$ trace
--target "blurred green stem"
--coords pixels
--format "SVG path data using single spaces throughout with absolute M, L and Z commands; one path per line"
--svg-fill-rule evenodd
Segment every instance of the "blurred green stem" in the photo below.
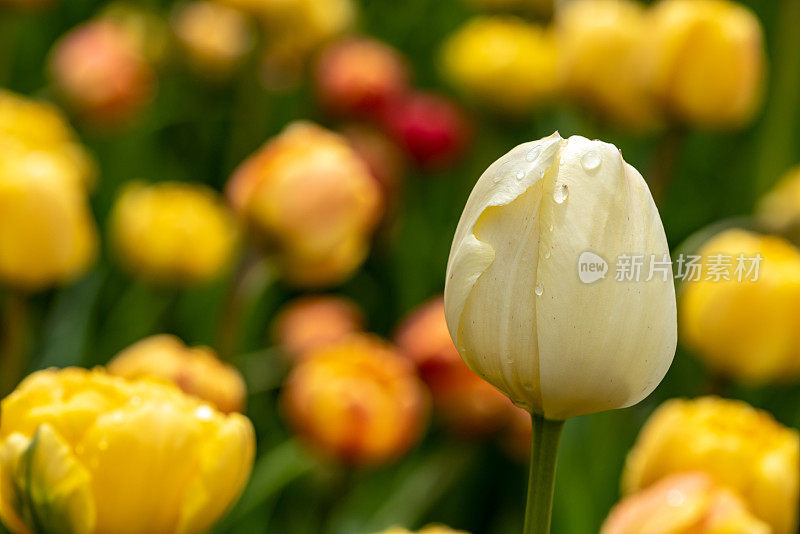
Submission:
M 675 171 L 676 164 L 680 155 L 681 149 L 684 143 L 685 133 L 683 129 L 675 127 L 670 127 L 663 135 L 654 153 L 649 170 L 649 174 L 645 177 L 650 187 L 654 200 L 659 207 L 666 193 Z
M 28 315 L 26 294 L 10 290 L 4 295 L 2 314 L 2 344 L 0 348 L 0 398 L 11 392 L 23 375 L 27 365 L 26 358 L 27 319 Z
M 550 528 L 555 481 L 556 463 L 559 443 L 563 427 L 564 421 L 549 420 L 539 414 L 532 414 L 532 448 L 529 474 L 527 500 L 524 529 L 524 534 L 549 534 Z
M 222 359 L 229 360 L 234 357 L 239 348 L 241 330 L 247 311 L 266 289 L 274 279 L 273 271 L 270 265 L 257 251 L 251 250 L 244 254 L 231 283 L 219 321 L 217 339 L 217 349 Z

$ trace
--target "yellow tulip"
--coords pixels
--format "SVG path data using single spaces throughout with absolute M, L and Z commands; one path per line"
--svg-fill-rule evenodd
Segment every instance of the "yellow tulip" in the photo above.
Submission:
M 657 107 L 650 93 L 645 75 L 646 53 L 645 45 L 651 37 L 645 10 L 639 3 L 629 0 L 576 0 L 571 2 L 565 2 L 564 8 L 558 10 L 556 18 L 556 33 L 561 56 L 562 77 L 565 91 L 578 101 L 589 107 L 598 115 L 611 122 L 634 129 L 649 129 L 658 123 Z
M 152 376 L 171 381 L 188 394 L 193 395 L 214 405 L 219 410 L 225 413 L 243 410 L 246 394 L 246 386 L 243 378 L 236 368 L 219 360 L 214 352 L 208 347 L 188 347 L 177 337 L 169 335 L 155 335 L 135 343 L 118 354 L 107 365 L 108 373 L 130 379 Z
M 2 401 L 2 421 L 0 425 L 0 518 L 16 534 L 40 533 L 45 534 L 169 534 L 206 532 L 233 503 L 249 477 L 255 446 L 254 429 L 247 418 L 239 414 L 223 415 L 207 404 L 188 396 L 170 384 L 150 380 L 130 381 L 108 375 L 102 370 L 71 369 L 38 371 L 23 381 L 13 393 Z
M 150 185 L 136 184 L 127 186 L 116 201 L 110 218 L 110 238 L 123 266 L 136 275 L 153 282 L 182 284 L 201 283 L 214 279 L 229 265 L 236 247 L 237 233 L 234 218 L 218 195 L 208 188 L 195 184 L 167 182 Z
M 800 251 L 782 238 L 755 234 L 747 231 L 733 229 L 722 232 L 708 241 L 697 253 L 702 259 L 703 272 L 701 280 L 688 280 L 683 284 L 679 302 L 679 321 L 682 340 L 716 371 L 755 384 L 771 381 L 789 380 L 800 376 L 800 316 L 797 312 L 800 302 Z M 728 258 L 727 279 L 709 277 L 709 267 L 718 258 Z M 750 260 L 744 267 L 755 269 L 749 277 L 735 275 L 739 255 L 745 258 L 761 258 L 756 275 L 754 260 Z
M 236 211 L 252 229 L 254 237 L 272 252 L 285 277 L 291 282 L 303 286 L 323 286 L 336 284 L 351 276 L 366 258 L 371 235 L 380 217 L 381 191 L 365 164 L 343 137 L 310 123 L 298 122 L 290 125 L 279 135 L 240 165 L 227 185 L 228 198 Z
M 421 436 L 427 410 L 427 397 L 411 363 L 386 343 L 365 334 L 361 334 L 312 351 L 294 368 L 287 381 L 284 393 L 284 402 L 290 423 L 303 440 L 324 456 L 352 465 L 374 465 L 388 462 L 407 452 Z
M 768 413 L 754 409 L 743 402 L 710 397 L 691 400 L 675 399 L 664 403 L 649 419 L 628 456 L 622 482 L 624 493 L 631 494 L 649 486 L 671 474 L 689 471 L 702 471 L 711 475 L 718 483 L 731 489 L 744 499 L 753 514 L 770 525 L 775 534 L 787 534 L 796 532 L 800 478 L 800 433 L 777 423 Z
M 93 166 L 88 156 L 77 142 L 64 117 L 53 106 L 24 98 L 5 91 L 0 91 L 0 280 L 9 285 L 24 289 L 34 290 L 69 281 L 86 271 L 95 258 L 97 246 L 96 228 L 86 199 L 86 189 L 93 176 Z
M 760 201 L 757 208 L 757 216 L 760 223 L 767 229 L 773 232 L 787 234 L 800 243 L 800 166 L 797 166 L 786 173 L 779 181 Z
M 760 103 L 765 67 L 763 32 L 759 20 L 753 12 L 739 3 L 726 0 L 662 0 L 653 7 L 648 35 L 650 41 L 651 81 L 654 92 L 661 100 L 665 108 L 681 121 L 707 127 L 739 126 L 751 120 Z
M 666 261 L 670 256 L 662 223 L 645 181 L 613 145 L 576 136 L 564 140 L 557 134 L 518 146 L 490 166 L 479 179 L 468 200 L 456 230 L 448 264 L 445 291 L 445 312 L 451 336 L 467 366 L 526 410 L 556 420 L 633 405 L 648 395 L 660 382 L 672 362 L 676 343 L 676 308 L 672 274 L 648 277 L 646 271 L 639 277 L 618 281 L 615 276 L 579 279 L 587 252 L 593 266 L 615 262 L 625 253 Z
M 601 528 L 600 534 L 772 534 L 771 527 L 751 514 L 742 500 L 729 489 L 718 486 L 712 477 L 702 472 L 691 472 L 667 476 L 662 480 L 626 498 L 615 506 Z
M 536 25 L 511 16 L 484 16 L 474 18 L 448 38 L 442 49 L 442 66 L 445 74 L 455 86 L 467 94 L 505 112 L 519 113 L 531 110 L 554 97 L 559 87 L 558 58 L 556 45 L 550 32 Z

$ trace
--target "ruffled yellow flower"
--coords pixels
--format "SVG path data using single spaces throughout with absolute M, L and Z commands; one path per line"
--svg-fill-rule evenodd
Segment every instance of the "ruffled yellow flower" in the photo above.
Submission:
M 96 228 L 86 199 L 86 191 L 94 176 L 94 168 L 91 159 L 77 141 L 66 120 L 55 107 L 0 90 L 0 281 L 24 289 L 38 289 L 71 280 L 85 271 L 95 259 L 97 244 Z
M 290 125 L 239 166 L 227 186 L 228 198 L 236 211 L 252 229 L 254 237 L 272 253 L 288 281 L 303 286 L 321 286 L 337 284 L 350 276 L 365 260 L 371 235 L 380 217 L 381 191 L 365 164 L 343 137 L 310 123 L 298 122 Z
M 703 271 L 701 280 L 684 282 L 679 302 L 679 322 L 682 341 L 715 370 L 749 383 L 789 380 L 800 376 L 800 316 L 797 312 L 800 302 L 800 251 L 782 238 L 755 234 L 747 231 L 733 229 L 722 232 L 707 242 L 696 254 L 702 256 Z M 740 254 L 745 258 L 761 258 L 756 275 L 755 266 L 750 277 L 743 269 L 741 282 L 736 271 Z M 710 267 L 719 257 L 728 258 L 727 280 L 708 276 Z M 746 271 L 755 264 L 753 260 L 741 263 Z
M 710 475 L 699 472 L 691 472 L 672 475 L 624 499 L 614 507 L 601 528 L 600 534 L 772 534 L 771 527 L 751 514 L 740 497 L 728 489 L 718 486 Z
M 678 119 L 691 124 L 709 127 L 725 127 L 741 125 L 751 120 L 760 102 L 765 68 L 764 39 L 760 22 L 754 13 L 740 3 L 724 0 L 663 0 L 653 7 L 648 34 L 651 43 L 650 56 L 652 70 L 651 81 L 653 89 L 668 110 Z
M 528 111 L 551 99 L 559 89 L 558 54 L 552 34 L 539 26 L 511 16 L 484 16 L 474 18 L 448 38 L 442 49 L 442 66 L 445 74 L 453 84 L 467 94 L 503 111 L 516 113 Z
M 766 228 L 771 231 L 788 235 L 800 242 L 800 165 L 787 172 L 779 181 L 760 201 L 757 208 L 757 216 L 760 223 Z
M 122 264 L 133 273 L 153 282 L 182 284 L 206 282 L 218 276 L 230 263 L 236 246 L 237 232 L 234 218 L 218 195 L 210 189 L 196 184 L 166 182 L 151 185 L 137 184 L 127 186 L 115 203 L 110 220 L 110 237 Z
M 219 360 L 213 350 L 207 347 L 188 347 L 177 337 L 165 334 L 151 336 L 132 345 L 115 356 L 107 366 L 109 373 L 131 379 L 151 376 L 165 379 L 174 383 L 185 392 L 215 405 L 217 409 L 225 413 L 243 410 L 246 394 L 246 386 L 243 378 L 236 368 Z
M 556 18 L 556 33 L 561 56 L 561 62 L 564 90 L 578 101 L 591 108 L 598 115 L 611 122 L 634 129 L 646 129 L 658 124 L 658 115 L 656 105 L 650 94 L 645 73 L 647 57 L 646 44 L 650 38 L 645 9 L 637 2 L 629 0 L 575 0 L 564 5 L 558 12 Z
M 39 371 L 25 379 L 13 393 L 2 401 L 2 421 L 0 425 L 0 518 L 16 534 L 162 534 L 206 532 L 235 500 L 249 477 L 255 446 L 254 429 L 247 418 L 239 414 L 223 415 L 208 405 L 186 395 L 170 384 L 148 380 L 130 381 L 108 375 L 103 370 L 68 369 Z
M 627 459 L 622 482 L 623 491 L 627 494 L 635 493 L 671 474 L 689 471 L 703 471 L 711 475 L 719 483 L 733 490 L 745 500 L 754 515 L 771 525 L 774 534 L 786 534 L 796 532 L 800 478 L 800 433 L 779 424 L 767 413 L 753 408 L 743 402 L 710 397 L 691 400 L 675 399 L 664 403 L 650 418 L 642 430 Z

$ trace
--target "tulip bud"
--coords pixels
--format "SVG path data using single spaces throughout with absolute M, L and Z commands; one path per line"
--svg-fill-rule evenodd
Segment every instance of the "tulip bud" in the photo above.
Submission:
M 666 402 L 653 414 L 645 425 L 628 457 L 623 475 L 622 487 L 626 494 L 634 493 L 673 473 L 698 470 L 708 473 L 719 483 L 738 493 L 748 504 L 750 511 L 757 517 L 771 525 L 774 534 L 788 534 L 797 530 L 797 509 L 800 481 L 800 433 L 777 423 L 768 413 L 754 409 L 744 402 L 708 397 L 691 400 L 676 399 Z
M 284 401 L 289 421 L 300 437 L 325 456 L 353 465 L 374 465 L 388 462 L 406 453 L 421 435 L 427 407 L 423 387 L 415 375 L 413 367 L 390 346 L 366 335 L 360 335 L 313 351 L 294 368 L 287 381 L 284 393 Z
M 122 264 L 132 273 L 152 282 L 171 284 L 187 284 L 208 282 L 218 276 L 231 261 L 235 247 L 237 234 L 233 218 L 217 194 L 204 186 L 174 182 L 165 182 L 151 185 L 135 184 L 127 186 L 117 200 L 112 210 L 110 222 L 110 237 Z
M 0 91 L 0 279 L 6 284 L 24 289 L 35 290 L 70 281 L 87 270 L 96 256 L 97 242 L 96 229 L 86 197 L 86 190 L 94 171 L 90 158 L 79 144 L 64 117 L 52 106 Z
M 320 54 L 314 71 L 317 96 L 323 107 L 333 114 L 348 116 L 374 117 L 390 103 L 400 98 L 407 91 L 410 76 L 404 59 L 398 51 L 375 39 L 350 37 L 342 39 L 327 46 Z
M 169 335 L 155 335 L 135 343 L 118 354 L 108 363 L 107 369 L 110 374 L 130 379 L 152 376 L 171 381 L 186 393 L 197 397 L 212 404 L 223 413 L 239 412 L 243 410 L 246 394 L 246 385 L 240 373 L 234 367 L 219 360 L 212 349 L 205 347 L 188 347 L 177 337 Z
M 427 169 L 434 169 L 452 164 L 463 154 L 471 137 L 471 128 L 461 110 L 450 100 L 439 95 L 416 92 L 390 106 L 384 118 L 387 129 L 412 160 L 418 165 Z
M 790 237 L 796 242 L 800 242 L 800 166 L 797 166 L 786 173 L 780 180 L 760 201 L 757 208 L 757 216 L 760 223 L 767 229 L 772 232 L 784 234 Z
M 281 310 L 275 322 L 275 336 L 280 346 L 294 362 L 299 361 L 309 353 L 325 346 L 333 344 L 364 330 L 363 317 L 360 308 L 353 302 L 345 298 L 332 296 L 305 296 L 292 301 Z
M 700 356 L 702 360 L 716 371 L 752 384 L 790 380 L 800 376 L 800 317 L 796 312 L 800 303 L 800 251 L 782 238 L 755 234 L 747 231 L 733 229 L 722 232 L 708 241 L 697 254 L 700 258 L 698 264 L 703 271 L 697 279 L 689 279 L 683 284 L 680 299 L 680 315 L 681 339 Z M 712 277 L 715 263 L 717 270 L 723 268 L 725 276 Z M 738 271 L 740 265 L 752 272 L 748 277 L 744 271 Z
M 51 56 L 50 69 L 55 84 L 67 102 L 88 118 L 96 122 L 113 123 L 123 121 L 136 115 L 151 99 L 154 88 L 154 74 L 129 34 L 125 32 L 120 24 L 105 20 L 97 20 L 88 22 L 70 31 L 56 43 Z
M 173 15 L 172 23 L 173 30 L 184 50 L 191 66 L 196 70 L 211 77 L 224 77 L 239 65 L 254 45 L 254 33 L 248 18 L 237 10 L 210 1 L 197 1 L 177 7 Z
M 433 524 L 424 527 L 415 534 L 469 534 L 464 531 L 457 531 L 443 525 Z M 406 529 L 398 527 L 393 527 L 382 532 L 381 534 L 414 534 L 414 533 Z
M 540 106 L 553 98 L 559 89 L 558 60 L 556 44 L 551 33 L 536 25 L 515 17 L 505 16 L 485 16 L 474 18 L 448 38 L 442 49 L 442 65 L 445 75 L 458 89 L 492 107 L 510 114 L 527 112 Z
M 445 310 L 450 333 L 463 359 L 472 370 L 506 394 L 516 405 L 554 420 L 628 406 L 639 402 L 655 388 L 670 366 L 676 345 L 675 295 L 671 275 L 605 276 L 609 264 L 628 254 L 668 261 L 669 253 L 662 223 L 645 181 L 613 145 L 576 136 L 564 140 L 556 133 L 544 139 L 519 145 L 490 166 L 481 176 L 467 202 L 456 231 L 447 268 Z M 594 269 L 606 265 L 599 273 L 585 273 L 587 252 Z
M 706 127 L 726 127 L 743 125 L 751 120 L 760 103 L 765 67 L 763 32 L 758 19 L 754 13 L 739 3 L 726 0 L 661 0 L 652 10 L 648 36 L 652 44 L 651 56 L 653 89 L 665 107 L 678 120 Z
M 699 471 L 668 476 L 652 486 L 626 498 L 615 506 L 601 528 L 600 534 L 640 534 L 645 532 L 655 534 L 771 534 L 772 530 L 769 525 L 753 516 L 739 497 L 728 489 L 718 486 L 711 476 Z
M 310 123 L 300 122 L 292 124 L 238 167 L 227 186 L 228 198 L 236 211 L 250 227 L 254 236 L 275 258 L 285 277 L 294 284 L 304 286 L 325 286 L 340 283 L 353 274 L 366 257 L 371 234 L 379 220 L 380 191 L 364 163 L 343 137 Z
M 565 4 L 564 8 L 558 11 L 556 23 L 564 89 L 574 98 L 608 121 L 634 129 L 648 129 L 657 123 L 656 103 L 650 94 L 646 76 L 647 44 L 651 37 L 647 18 L 643 6 L 631 0 L 576 0 Z
M 437 297 L 416 309 L 400 325 L 395 340 L 401 351 L 416 363 L 420 376 L 430 388 L 435 409 L 446 425 L 456 433 L 465 436 L 481 436 L 496 430 L 507 421 L 514 408 L 504 395 L 469 369 L 461 359 L 450 337 L 445 317 L 443 297 Z
M 44 534 L 81 533 L 173 534 L 208 531 L 237 498 L 248 479 L 255 451 L 255 436 L 250 420 L 239 414 L 223 414 L 169 384 L 150 380 L 130 381 L 108 375 L 103 370 L 71 369 L 38 371 L 24 380 L 11 395 L 3 399 L 0 427 L 0 519 L 16 533 L 39 532 Z

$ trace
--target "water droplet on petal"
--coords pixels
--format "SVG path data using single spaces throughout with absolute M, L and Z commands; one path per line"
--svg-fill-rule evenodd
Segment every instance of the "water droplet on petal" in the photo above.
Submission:
M 526 158 L 527 161 L 530 162 L 534 161 L 540 154 L 541 152 L 541 148 L 537 146 L 533 148 L 527 153 Z
M 581 160 L 581 164 L 584 169 L 588 171 L 595 170 L 600 166 L 601 160 L 600 156 L 597 152 L 593 150 L 589 150 L 582 156 Z
M 549 226 L 549 231 L 551 231 L 551 233 L 554 229 L 554 227 L 551 223 Z
M 562 204 L 567 198 L 569 193 L 568 191 L 568 187 L 565 183 L 555 187 L 553 195 L 554 201 L 558 204 Z
M 517 172 L 516 176 L 517 180 L 521 180 L 524 178 L 525 174 L 526 173 L 522 170 L 521 170 Z
M 535 287 L 535 293 L 537 296 L 541 296 L 543 293 L 544 289 L 542 284 L 540 281 Z
M 551 253 L 549 250 L 545 252 L 544 257 L 545 259 L 549 259 L 551 257 Z

